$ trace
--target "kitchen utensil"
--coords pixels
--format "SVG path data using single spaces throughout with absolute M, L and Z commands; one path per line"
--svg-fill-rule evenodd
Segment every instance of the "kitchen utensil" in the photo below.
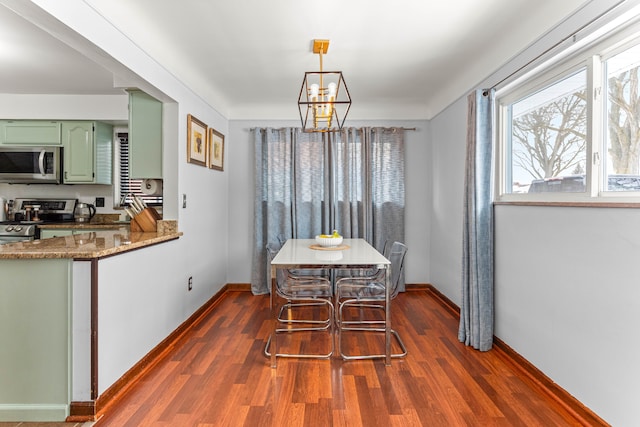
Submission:
M 92 219 L 96 212 L 96 209 L 94 205 L 86 203 L 77 203 L 74 212 L 74 218 L 76 222 L 88 222 Z
M 147 207 L 145 202 L 137 196 L 135 195 L 133 195 L 132 201 L 133 203 L 139 211 L 140 212 L 144 210 Z
M 130 218 L 132 218 L 136 216 L 136 214 L 133 209 L 126 207 L 124 209 L 126 213 L 127 213 Z

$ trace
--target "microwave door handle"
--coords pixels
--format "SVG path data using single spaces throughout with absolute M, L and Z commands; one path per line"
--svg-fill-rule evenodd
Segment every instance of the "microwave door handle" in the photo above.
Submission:
M 44 149 L 40 151 L 39 158 L 39 167 L 41 175 L 45 176 L 45 168 L 44 163 L 46 151 Z

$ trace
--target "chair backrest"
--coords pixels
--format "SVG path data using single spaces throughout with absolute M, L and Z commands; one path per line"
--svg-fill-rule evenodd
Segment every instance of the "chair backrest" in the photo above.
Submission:
M 269 263 L 270 263 L 277 254 L 281 248 L 281 245 L 277 243 L 273 243 L 271 242 L 266 244 L 267 255 L 267 259 Z
M 390 241 L 389 240 L 385 240 L 382 253 L 387 259 L 392 246 L 392 245 Z
M 277 254 L 281 248 L 282 244 L 276 243 L 271 242 L 266 244 L 267 258 L 267 263 L 266 267 L 267 271 L 267 286 L 270 292 L 271 288 L 271 262 Z M 284 274 L 281 270 L 279 270 L 278 283 L 282 282 Z
M 400 279 L 402 277 L 404 266 L 404 261 L 407 250 L 407 246 L 399 242 L 394 242 L 390 247 L 388 258 L 391 263 L 391 276 L 390 281 L 391 289 L 390 296 L 393 298 L 398 295 Z

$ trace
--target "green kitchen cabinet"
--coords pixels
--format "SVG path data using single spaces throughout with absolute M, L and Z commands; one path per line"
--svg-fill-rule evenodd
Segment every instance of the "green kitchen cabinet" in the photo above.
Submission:
M 134 179 L 155 178 L 162 179 L 162 103 L 144 92 L 132 89 L 129 93 L 129 176 Z
M 0 144 L 5 145 L 57 146 L 61 146 L 61 123 L 57 121 L 35 120 L 2 120 L 0 123 Z
M 72 334 L 75 330 L 73 323 L 72 296 L 73 259 L 1 259 L 0 264 L 0 307 L 0 335 L 2 342 L 0 349 L 0 425 L 19 425 L 8 421 L 64 421 L 69 415 L 72 392 L 72 344 Z
M 64 168 L 63 180 L 64 184 L 112 184 L 112 151 L 113 129 L 111 125 L 101 122 L 79 121 L 62 122 L 61 130 L 63 145 Z

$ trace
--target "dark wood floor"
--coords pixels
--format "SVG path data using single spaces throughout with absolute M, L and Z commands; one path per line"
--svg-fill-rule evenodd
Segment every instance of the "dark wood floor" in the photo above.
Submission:
M 180 341 L 173 352 L 155 367 L 121 399 L 108 408 L 95 427 L 122 426 L 325 426 L 546 426 L 582 425 L 567 409 L 543 392 L 527 377 L 505 360 L 498 350 L 482 353 L 466 347 L 457 341 L 458 318 L 437 301 L 429 291 L 413 291 L 400 294 L 393 304 L 393 323 L 406 343 L 409 353 L 406 358 L 394 360 L 391 366 L 385 366 L 382 360 L 364 361 L 278 359 L 278 369 L 272 369 L 262 352 L 269 330 L 269 301 L 267 296 L 254 296 L 248 292 L 233 291 L 226 294 L 212 312 Z M 320 346 L 320 341 L 306 337 L 299 345 Z

